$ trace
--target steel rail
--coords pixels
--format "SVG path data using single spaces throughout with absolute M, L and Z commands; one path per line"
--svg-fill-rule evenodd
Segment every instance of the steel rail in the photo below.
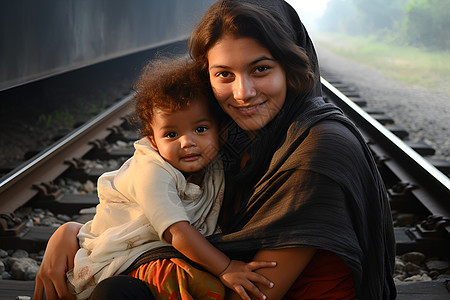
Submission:
M 27 161 L 0 179 L 0 212 L 12 212 L 30 200 L 37 192 L 33 185 L 54 180 L 58 176 L 70 166 L 63 163 L 73 158 L 79 158 L 93 148 L 89 141 L 106 137 L 109 133 L 107 129 L 122 122 L 119 118 L 129 112 L 129 103 L 132 96 L 129 95 L 93 119 L 86 123 L 70 134 L 60 140 L 48 149 Z M 433 214 L 450 217 L 450 179 L 432 165 L 376 120 L 326 80 L 321 78 L 323 90 L 331 99 L 339 107 L 357 124 L 360 130 L 377 143 L 370 146 L 384 152 L 391 159 L 384 162 L 388 165 L 395 165 L 396 174 L 401 178 L 410 182 L 417 187 L 411 191 L 416 197 Z
M 94 147 L 90 142 L 104 138 L 110 134 L 108 128 L 119 125 L 124 121 L 121 117 L 125 116 L 131 109 L 130 104 L 132 95 L 128 95 L 118 102 L 55 143 L 47 149 L 26 161 L 0 179 L 0 212 L 5 213 L 13 212 L 34 197 L 38 191 L 32 187 L 35 184 L 51 181 L 68 169 L 70 165 L 63 163 L 71 159 L 81 157 Z
M 410 182 L 416 187 L 411 191 L 416 197 L 431 213 L 445 217 L 450 219 L 450 179 L 405 143 L 346 96 L 322 77 L 321 81 L 324 93 L 328 95 L 333 103 L 342 109 L 347 116 L 355 122 L 360 130 L 376 142 L 376 145 L 369 145 L 386 153 L 388 157 L 392 158 L 385 161 L 385 164 L 389 165 L 394 168 L 399 177 Z

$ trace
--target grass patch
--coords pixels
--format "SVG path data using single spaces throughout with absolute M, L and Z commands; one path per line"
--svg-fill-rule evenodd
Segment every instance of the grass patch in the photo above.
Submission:
M 373 37 L 355 37 L 339 34 L 318 34 L 314 39 L 317 44 L 328 49 L 337 54 L 353 60 L 365 65 L 373 67 L 379 70 L 389 77 L 407 84 L 420 86 L 431 89 L 438 89 L 450 96 L 450 86 L 448 83 L 450 80 L 450 52 L 432 52 L 417 48 L 404 46 L 400 46 L 385 42 L 378 41 Z
M 55 110 L 48 114 L 43 114 L 39 115 L 38 120 L 38 124 L 40 124 L 44 126 L 44 128 L 61 127 L 66 127 L 70 128 L 73 126 L 74 120 L 74 116 L 69 112 L 68 108 L 64 108 L 66 109 L 62 111 Z

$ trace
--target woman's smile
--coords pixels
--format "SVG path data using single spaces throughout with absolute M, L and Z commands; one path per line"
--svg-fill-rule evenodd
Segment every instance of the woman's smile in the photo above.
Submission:
M 259 104 L 243 106 L 234 106 L 234 108 L 244 115 L 251 115 L 258 112 L 261 108 L 262 109 L 267 101 L 265 101 Z

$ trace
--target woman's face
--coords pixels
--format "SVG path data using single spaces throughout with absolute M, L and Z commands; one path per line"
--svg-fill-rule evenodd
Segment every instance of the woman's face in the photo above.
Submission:
M 235 37 L 231 35 L 226 35 L 211 47 L 207 53 L 210 80 L 215 97 L 222 108 L 241 128 L 247 131 L 256 131 L 264 127 L 277 115 L 284 103 L 287 89 L 285 71 L 278 62 L 274 59 L 269 50 L 252 38 L 242 37 Z

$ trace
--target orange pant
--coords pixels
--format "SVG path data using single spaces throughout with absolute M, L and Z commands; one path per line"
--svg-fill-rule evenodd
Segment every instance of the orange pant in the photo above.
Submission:
M 159 259 L 142 265 L 127 275 L 140 279 L 146 283 L 154 296 L 158 300 L 172 300 L 215 299 L 224 299 L 225 293 L 225 288 L 218 278 L 204 271 L 195 268 L 183 260 L 175 257 L 170 259 Z

